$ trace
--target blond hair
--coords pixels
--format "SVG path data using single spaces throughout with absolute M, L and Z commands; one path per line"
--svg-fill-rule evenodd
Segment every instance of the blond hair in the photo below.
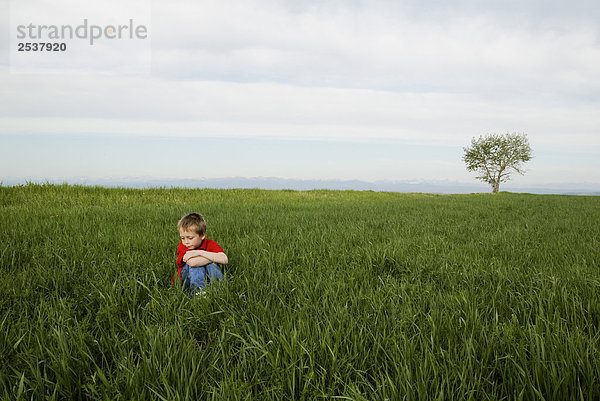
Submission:
M 195 232 L 199 235 L 205 235 L 207 226 L 206 222 L 201 214 L 197 213 L 191 213 L 182 217 L 177 224 L 178 230 L 182 231 Z

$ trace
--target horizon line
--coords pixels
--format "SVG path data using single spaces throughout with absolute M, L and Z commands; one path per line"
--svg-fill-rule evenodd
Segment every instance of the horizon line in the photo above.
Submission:
M 479 182 L 463 182 L 459 181 L 427 179 L 383 180 L 368 181 L 357 179 L 306 179 L 259 176 L 251 177 L 238 176 L 215 178 L 163 178 L 130 176 L 128 177 L 92 177 L 48 178 L 30 177 L 26 178 L 6 177 L 0 179 L 0 186 L 14 186 L 26 184 L 74 185 L 133 188 L 196 188 L 229 189 L 302 190 L 347 190 L 406 193 L 415 192 L 426 192 L 442 194 L 459 193 L 485 193 L 490 191 L 489 185 Z M 531 193 L 541 194 L 600 195 L 600 184 L 587 182 L 562 183 L 531 185 L 516 185 L 504 184 L 500 189 L 504 192 Z

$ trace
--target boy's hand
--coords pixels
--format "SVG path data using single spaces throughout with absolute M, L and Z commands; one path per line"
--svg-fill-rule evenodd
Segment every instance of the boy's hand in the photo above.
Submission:
M 190 250 L 185 253 L 183 257 L 183 261 L 187 263 L 187 261 L 191 258 L 199 256 L 201 256 L 201 250 Z

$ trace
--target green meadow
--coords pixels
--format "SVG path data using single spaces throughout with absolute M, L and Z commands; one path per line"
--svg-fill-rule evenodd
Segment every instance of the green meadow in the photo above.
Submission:
M 600 197 L 511 194 L 432 195 L 341 191 L 289 191 L 181 189 L 113 189 L 94 187 L 31 184 L 19 187 L 0 187 L 0 398 L 10 400 L 320 400 L 585 400 L 600 399 Z M 220 243 L 231 261 L 224 269 L 226 281 L 209 289 L 206 296 L 193 298 L 169 283 L 175 269 L 175 249 L 179 240 L 175 224 L 182 215 L 194 211 L 204 214 L 208 224 L 208 237 Z

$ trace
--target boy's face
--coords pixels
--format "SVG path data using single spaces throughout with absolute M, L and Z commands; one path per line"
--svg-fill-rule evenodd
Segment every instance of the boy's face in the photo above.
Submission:
M 187 231 L 180 229 L 180 237 L 182 242 L 187 248 L 191 250 L 199 247 L 205 237 L 205 234 L 201 235 L 195 232 Z

